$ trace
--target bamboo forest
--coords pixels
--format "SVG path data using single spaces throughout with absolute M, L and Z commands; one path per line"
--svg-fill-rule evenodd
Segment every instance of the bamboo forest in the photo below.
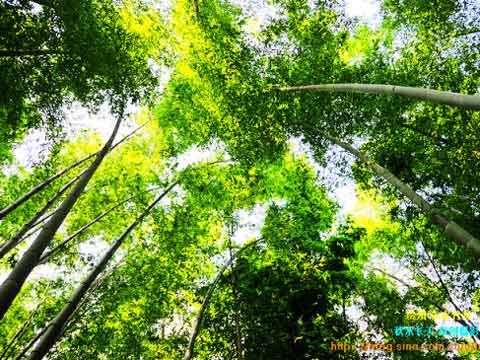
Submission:
M 480 0 L 0 0 L 0 360 L 243 360 L 480 359 Z

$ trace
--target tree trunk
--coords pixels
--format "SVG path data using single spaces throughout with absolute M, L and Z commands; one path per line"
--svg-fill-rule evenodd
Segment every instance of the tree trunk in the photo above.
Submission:
M 143 213 L 134 221 L 127 228 L 115 241 L 95 267 L 84 280 L 76 290 L 72 297 L 52 321 L 28 358 L 31 360 L 41 360 L 55 343 L 61 333 L 63 328 L 68 320 L 82 300 L 82 298 L 95 281 L 98 276 L 103 270 L 121 245 L 131 232 L 150 212 L 173 187 L 177 185 L 178 181 L 175 181 L 145 209 Z
M 85 231 L 90 227 L 99 221 L 110 213 L 118 208 L 127 202 L 134 198 L 134 195 L 128 198 L 121 201 L 112 207 L 106 210 L 88 223 L 83 226 L 71 235 L 69 236 L 57 246 L 51 250 L 42 255 L 39 261 L 38 265 L 46 263 L 47 261 L 67 244 L 76 237 L 81 234 Z M 157 188 L 153 188 L 147 191 L 147 192 L 159 189 Z
M 421 88 L 390 85 L 372 84 L 362 84 L 330 84 L 312 85 L 288 87 L 281 87 L 278 91 L 285 92 L 304 92 L 308 91 L 327 92 L 365 93 L 379 94 L 396 95 L 408 98 L 427 101 L 435 103 L 454 106 L 469 109 L 480 110 L 480 96 L 475 95 L 471 95 Z
M 0 287 L 0 319 L 2 319 L 9 307 L 20 291 L 24 283 L 31 272 L 37 264 L 40 257 L 53 238 L 56 232 L 78 199 L 106 155 L 109 151 L 120 126 L 121 120 L 121 116 L 117 121 L 113 131 L 108 141 L 96 156 L 95 159 L 82 175 L 72 190 L 64 200 L 55 213 L 43 227 L 41 231 L 30 247 L 25 253 L 15 266 L 7 278 Z
M 33 188 L 28 192 L 6 207 L 0 210 L 0 219 L 4 218 L 7 215 L 32 197 L 55 180 L 66 173 L 70 170 L 77 167 L 86 161 L 98 155 L 102 149 L 85 157 L 79 160 L 48 178 L 43 182 Z M 148 121 L 143 124 L 124 137 L 111 147 L 109 151 L 111 151 L 121 144 L 127 140 L 146 125 L 150 121 Z
M 224 273 L 237 257 L 245 250 L 255 244 L 264 239 L 260 238 L 245 245 L 241 248 L 234 254 L 230 258 L 222 267 L 219 271 L 213 282 L 212 282 L 202 303 L 201 307 L 197 316 L 192 330 L 187 348 L 187 351 L 184 360 L 189 360 L 193 359 L 195 342 L 199 334 L 204 316 L 206 310 L 209 304 L 209 302 L 214 291 Z
M 402 181 L 389 171 L 368 158 L 367 156 L 348 144 L 336 138 L 326 135 L 327 138 L 335 144 L 357 157 L 379 176 L 385 179 L 388 183 L 394 187 L 404 196 L 409 199 L 412 203 L 423 211 L 426 215 L 430 217 L 433 223 L 441 227 L 449 237 L 453 239 L 458 243 L 469 249 L 471 249 L 476 259 L 480 259 L 480 241 L 457 224 L 441 215 L 437 209 L 432 206 L 424 199 L 420 196 L 408 185 Z
M 28 223 L 23 226 L 12 238 L 3 244 L 0 248 L 0 259 L 2 259 L 8 252 L 19 244 L 26 233 L 35 226 L 36 223 L 55 202 L 76 182 L 85 171 L 76 176 L 66 184 L 50 199 L 47 202 L 31 219 Z

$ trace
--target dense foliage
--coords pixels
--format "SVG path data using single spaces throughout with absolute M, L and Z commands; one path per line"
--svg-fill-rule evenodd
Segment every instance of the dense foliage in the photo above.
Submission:
M 232 1 L 110 1 L 4 0 L 0 4 L 0 161 L 3 165 L 0 182 L 0 359 L 279 359 L 476 359 L 480 349 L 458 350 L 448 345 L 477 345 L 480 341 L 480 290 L 478 264 L 480 257 L 480 95 L 480 4 L 475 0 L 385 0 L 380 3 L 379 24 L 368 24 L 350 16 L 341 0 L 279 0 L 239 3 Z M 109 140 L 91 128 L 72 132 L 66 115 L 75 115 L 74 102 L 88 109 L 98 128 L 113 132 Z M 21 150 L 38 131 L 50 139 L 49 149 L 33 148 L 48 155 L 32 164 L 21 164 Z M 355 197 L 340 202 L 331 195 L 350 191 L 338 185 L 346 181 L 355 189 Z M 443 322 L 432 316 L 413 318 L 411 314 L 451 313 Z M 97 116 L 101 106 L 108 108 L 113 119 Z M 464 329 L 448 336 L 445 326 Z

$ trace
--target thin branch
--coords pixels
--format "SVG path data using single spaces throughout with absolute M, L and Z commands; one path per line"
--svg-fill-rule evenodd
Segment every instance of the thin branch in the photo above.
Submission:
M 125 261 L 121 260 L 111 268 L 111 269 L 101 276 L 95 280 L 91 287 L 84 298 L 77 307 L 69 318 L 68 318 L 60 336 L 64 336 L 65 332 L 89 309 L 85 309 L 85 306 L 90 299 L 94 293 L 108 276 L 112 274 L 112 273 Z M 34 340 L 33 342 L 29 343 L 27 347 L 23 350 L 21 355 L 26 353 L 31 347 L 46 330 L 48 328 L 49 324 L 44 327 Z M 15 360 L 19 360 L 18 356 Z
M 433 300 L 429 297 L 425 295 L 420 291 L 394 275 L 391 274 L 382 269 L 379 268 L 366 265 L 366 267 L 372 270 L 377 271 L 397 281 L 403 285 L 410 289 L 416 289 L 423 299 L 431 304 L 436 307 L 439 311 L 443 311 L 448 312 L 448 309 L 443 305 L 441 305 Z M 462 320 L 458 320 L 462 325 L 466 326 L 470 325 L 469 324 Z M 470 336 L 475 343 L 478 343 L 477 339 L 478 338 L 472 335 Z
M 199 5 L 198 0 L 193 0 L 194 3 L 195 13 L 198 20 L 200 17 L 199 9 Z
M 0 248 L 0 259 L 2 259 L 8 252 L 21 243 L 26 233 L 34 227 L 37 222 L 58 199 L 86 172 L 86 170 L 84 170 L 72 179 L 66 184 L 61 188 L 58 191 L 52 198 L 50 198 L 42 208 L 38 210 L 36 214 L 32 217 L 30 221 L 26 224 L 9 240 L 3 244 Z
M 16 333 L 9 342 L 5 348 L 0 356 L 0 360 L 6 359 L 8 358 L 7 356 L 11 347 L 13 350 L 13 346 L 17 340 L 21 339 L 21 338 L 25 333 L 33 320 L 34 317 L 38 311 L 38 310 L 41 305 L 40 303 L 36 308 L 30 315 L 26 321 L 24 322 L 22 326 Z
M 216 277 L 210 286 L 204 299 L 198 314 L 195 320 L 195 323 L 191 333 L 188 345 L 186 354 L 183 360 L 192 360 L 194 353 L 194 348 L 196 339 L 200 333 L 201 327 L 205 312 L 207 309 L 212 295 L 215 289 L 218 284 L 224 273 L 237 257 L 245 250 L 255 244 L 256 244 L 264 239 L 260 238 L 247 244 L 246 244 L 235 253 L 222 267 L 218 273 Z
M 450 292 L 438 270 L 434 260 L 427 250 L 424 241 L 420 238 L 419 237 L 420 242 L 427 257 L 434 270 L 435 273 L 439 280 L 441 287 L 434 283 L 434 285 L 440 290 L 444 289 L 443 290 L 452 306 L 460 313 L 462 312 L 459 307 L 454 300 Z M 470 326 L 475 326 L 474 324 L 469 321 L 468 321 Z
M 237 356 L 239 360 L 243 360 L 243 352 L 241 339 L 240 322 L 239 314 L 238 301 L 237 281 L 233 267 L 233 262 L 230 262 L 231 275 L 232 279 L 232 288 L 233 292 L 234 302 L 237 302 L 236 309 L 234 312 L 234 316 L 236 344 Z M 233 258 L 231 238 L 230 236 L 228 245 L 230 258 Z
M 52 7 L 52 5 L 51 1 L 45 0 L 30 0 L 31 2 L 44 6 L 48 7 Z
M 36 56 L 41 56 L 58 54 L 61 53 L 57 50 L 41 49 L 12 49 L 14 50 L 6 49 L 0 49 L 0 57 L 15 57 Z
M 15 358 L 14 360 L 19 360 L 23 358 L 29 350 L 38 340 L 46 331 L 49 325 L 47 325 L 40 330 L 22 350 Z
M 88 291 L 86 295 L 79 304 L 78 306 L 67 320 L 65 327 L 64 327 L 60 336 L 63 336 L 68 329 L 74 324 L 76 320 L 84 314 L 86 310 L 82 312 L 80 311 L 85 309 L 84 308 L 95 292 L 103 283 L 107 277 L 111 275 L 124 261 L 120 260 L 109 270 L 96 279 Z
M 89 222 L 83 226 L 51 250 L 42 255 L 39 260 L 38 265 L 46 263 L 50 258 L 63 248 L 75 238 L 84 232 L 90 227 L 101 220 L 110 213 L 129 201 L 136 197 L 135 195 L 127 198 L 119 202 L 99 215 Z M 159 187 L 155 187 L 145 191 L 148 192 L 153 191 L 159 189 Z
M 454 34 L 455 37 L 470 36 L 468 35 L 480 34 L 480 28 L 476 28 L 476 27 L 472 29 L 466 29 L 462 31 L 456 31 Z

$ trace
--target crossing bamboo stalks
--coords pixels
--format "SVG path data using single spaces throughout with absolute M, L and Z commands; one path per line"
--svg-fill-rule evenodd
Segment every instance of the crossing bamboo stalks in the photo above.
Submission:
M 30 274 L 37 264 L 42 254 L 53 238 L 55 234 L 83 192 L 88 183 L 96 171 L 111 148 L 112 144 L 120 126 L 122 117 L 119 117 L 117 121 L 110 137 L 107 142 L 91 164 L 82 175 L 74 187 L 63 201 L 55 213 L 44 226 L 29 248 L 23 255 L 14 267 L 9 275 L 0 287 L 0 318 L 1 320 L 20 291 L 27 278 Z
M 44 334 L 40 339 L 35 347 L 29 357 L 30 360 L 39 360 L 43 358 L 55 343 L 59 337 L 63 328 L 68 320 L 82 300 L 84 296 L 119 248 L 135 227 L 144 220 L 144 219 L 151 211 L 173 187 L 177 185 L 178 181 L 175 181 L 159 196 L 150 204 L 138 218 L 131 223 L 123 233 L 119 236 L 90 273 L 79 286 L 72 297 L 57 315 L 50 323 Z
M 0 210 L 0 220 L 6 216 L 11 212 L 27 201 L 32 197 L 38 193 L 51 183 L 71 170 L 79 166 L 94 157 L 98 155 L 102 150 L 96 152 L 88 155 L 72 164 L 46 179 L 46 180 L 32 188 L 32 189 L 9 205 L 4 208 Z M 121 139 L 111 147 L 109 151 L 111 151 L 126 141 L 130 138 L 145 126 L 149 122 L 146 122 L 131 132 Z

